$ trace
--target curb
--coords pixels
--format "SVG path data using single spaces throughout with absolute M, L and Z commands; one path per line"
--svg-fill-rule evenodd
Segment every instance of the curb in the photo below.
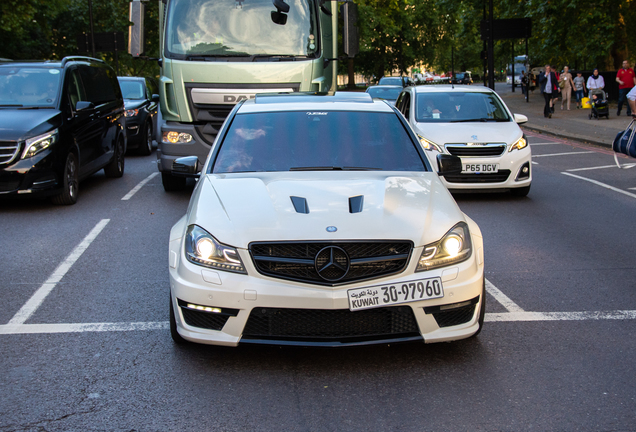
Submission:
M 560 138 L 574 140 L 583 142 L 607 148 L 612 150 L 612 143 L 598 140 L 590 139 L 586 136 L 579 135 L 573 134 L 560 133 L 544 128 L 538 126 L 526 125 L 522 125 L 521 128 L 525 129 L 542 134 L 549 135 Z

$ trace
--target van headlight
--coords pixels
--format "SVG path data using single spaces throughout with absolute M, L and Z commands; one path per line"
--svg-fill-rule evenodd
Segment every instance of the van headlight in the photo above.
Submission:
M 514 150 L 520 150 L 527 147 L 529 145 L 528 144 L 527 140 L 524 134 L 520 139 L 510 146 L 509 151 L 510 152 Z
M 419 140 L 423 148 L 428 151 L 432 151 L 434 150 L 440 153 L 444 153 L 441 147 L 437 144 L 425 138 L 419 134 L 417 134 Z
M 194 264 L 210 268 L 238 273 L 247 274 L 236 248 L 218 242 L 215 238 L 202 228 L 196 225 L 191 225 L 187 228 L 185 243 L 185 253 L 187 260 Z
M 434 243 L 429 244 L 424 247 L 415 272 L 430 270 L 462 262 L 466 260 L 471 256 L 472 248 L 468 226 L 465 222 L 460 222 L 447 232 L 442 239 Z
M 58 133 L 58 129 L 54 130 L 42 135 L 27 139 L 25 143 L 25 148 L 22 154 L 22 159 L 32 157 L 44 150 L 48 148 L 56 142 L 57 142 L 59 134 Z

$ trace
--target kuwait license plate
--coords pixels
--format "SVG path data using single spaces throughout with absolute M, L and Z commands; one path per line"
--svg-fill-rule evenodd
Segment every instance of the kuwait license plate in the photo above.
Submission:
M 430 278 L 369 287 L 357 288 L 348 290 L 349 309 L 352 311 L 418 301 L 444 297 L 443 287 L 440 277 Z
M 498 172 L 499 164 L 487 164 L 479 163 L 475 164 L 463 163 L 463 169 L 462 173 L 494 173 Z

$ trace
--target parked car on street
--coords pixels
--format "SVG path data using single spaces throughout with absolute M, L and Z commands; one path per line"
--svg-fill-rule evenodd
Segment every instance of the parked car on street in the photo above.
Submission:
M 33 196 L 51 196 L 55 204 L 73 204 L 77 201 L 79 182 L 102 168 L 107 177 L 119 177 L 123 176 L 127 141 L 124 126 L 124 102 L 114 70 L 103 61 L 86 57 L 67 57 L 60 61 L 26 62 L 7 62 L 0 64 L 0 197 Z
M 393 106 L 361 93 L 338 93 L 332 96 L 294 95 L 256 95 L 255 99 L 238 103 L 226 120 L 201 170 L 196 156 L 175 159 L 172 175 L 199 176 L 187 212 L 171 229 L 169 246 L 170 326 L 174 341 L 235 346 L 240 343 L 290 345 L 338 346 L 411 341 L 442 342 L 475 336 L 483 326 L 485 301 L 483 240 L 478 226 L 460 210 L 428 159 L 415 134 Z M 442 153 L 436 161 L 440 176 L 461 171 L 458 157 Z
M 157 120 L 159 97 L 159 91 L 156 83 L 152 78 L 134 77 L 118 77 L 125 103 L 126 131 L 128 139 L 128 150 L 136 149 L 139 154 L 144 155 L 148 155 L 152 152 L 153 144 L 153 134 L 157 129 Z
M 378 85 L 395 85 L 403 87 L 413 86 L 416 83 L 409 77 L 400 77 L 386 76 L 379 79 Z
M 398 85 L 377 85 L 375 86 L 371 86 L 367 88 L 366 93 L 370 94 L 372 98 L 376 98 L 386 100 L 394 105 L 397 99 L 403 88 L 402 86 Z
M 423 146 L 433 158 L 440 154 L 452 154 L 460 157 L 462 162 L 462 172 L 454 175 L 448 175 L 442 178 L 442 182 L 451 190 L 484 189 L 510 190 L 513 195 L 524 196 L 529 193 L 532 179 L 531 166 L 531 151 L 525 136 L 518 125 L 527 122 L 527 117 L 517 114 L 512 114 L 498 95 L 489 88 L 477 86 L 459 86 L 442 85 L 438 86 L 421 86 L 404 89 L 399 98 L 396 105 L 419 136 Z

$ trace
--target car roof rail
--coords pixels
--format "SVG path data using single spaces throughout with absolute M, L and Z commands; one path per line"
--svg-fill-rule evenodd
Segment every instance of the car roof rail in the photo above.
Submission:
M 96 63 L 103 64 L 107 64 L 102 60 L 85 56 L 69 56 L 63 58 L 61 64 L 62 68 L 69 61 L 83 61 Z

